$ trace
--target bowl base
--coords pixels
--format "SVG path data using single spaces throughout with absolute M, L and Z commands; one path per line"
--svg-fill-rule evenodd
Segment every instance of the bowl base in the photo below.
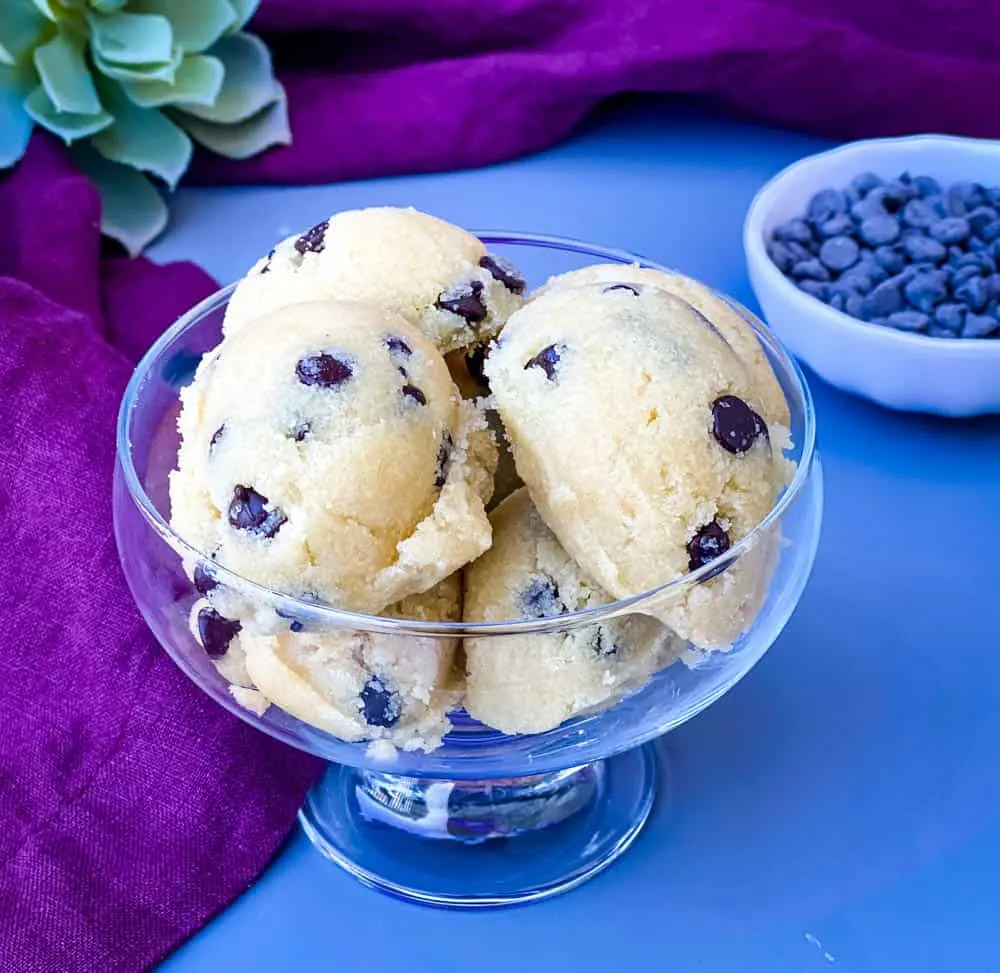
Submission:
M 331 765 L 310 793 L 298 817 L 308 837 L 320 852 L 367 885 L 398 897 L 428 905 L 457 908 L 497 907 L 540 900 L 573 889 L 609 866 L 631 845 L 651 813 L 657 785 L 659 762 L 654 744 L 648 744 L 604 761 L 550 774 L 486 781 L 419 779 Z

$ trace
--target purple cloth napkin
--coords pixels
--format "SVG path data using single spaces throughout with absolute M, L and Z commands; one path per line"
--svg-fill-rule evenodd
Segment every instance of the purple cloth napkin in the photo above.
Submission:
M 133 972 L 151 965 L 247 888 L 271 858 L 289 829 L 318 763 L 246 726 L 201 693 L 158 647 L 135 607 L 119 567 L 112 531 L 111 488 L 116 408 L 135 359 L 170 320 L 215 288 L 213 282 L 195 266 L 101 258 L 97 196 L 88 182 L 68 169 L 58 148 L 36 136 L 23 163 L 0 186 L 0 406 L 4 420 L 0 448 L 0 503 L 5 567 L 0 582 L 0 970 L 8 973 Z
M 1000 7 L 990 0 L 264 0 L 252 25 L 271 43 L 289 96 L 294 144 L 241 163 L 201 158 L 196 173 L 203 181 L 311 182 L 482 165 L 540 149 L 562 138 L 603 98 L 622 92 L 665 92 L 698 97 L 703 103 L 771 123 L 842 138 L 934 131 L 1000 138 L 1000 113 L 989 109 L 991 94 L 1000 89 Z

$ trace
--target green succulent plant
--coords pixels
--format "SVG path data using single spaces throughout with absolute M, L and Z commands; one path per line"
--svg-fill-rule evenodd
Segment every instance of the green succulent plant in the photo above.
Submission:
M 20 160 L 36 124 L 68 143 L 76 164 L 95 182 L 102 198 L 102 229 L 136 254 L 165 227 L 168 213 L 161 188 L 173 189 L 191 161 L 194 141 L 228 158 L 244 158 L 291 139 L 284 90 L 274 77 L 269 52 L 261 40 L 242 31 L 260 0 L 0 0 L 0 169 Z

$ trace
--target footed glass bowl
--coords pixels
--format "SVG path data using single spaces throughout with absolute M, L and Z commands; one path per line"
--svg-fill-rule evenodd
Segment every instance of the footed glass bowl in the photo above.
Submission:
M 184 568 L 208 556 L 189 547 L 169 526 L 168 474 L 177 461 L 179 389 L 190 381 L 201 354 L 218 343 L 230 287 L 202 302 L 167 331 L 142 359 L 125 393 L 118 421 L 114 500 L 116 538 L 125 575 L 146 621 L 177 665 L 219 704 L 266 733 L 329 761 L 327 772 L 310 794 L 299 819 L 318 850 L 366 883 L 408 899 L 444 906 L 497 906 L 542 898 L 570 889 L 605 868 L 631 844 L 648 818 L 663 771 L 652 742 L 717 700 L 748 672 L 778 636 L 796 605 L 810 574 L 820 533 L 822 486 L 811 397 L 801 372 L 775 338 L 747 310 L 732 304 L 756 332 L 789 401 L 796 474 L 765 521 L 721 558 L 657 590 L 595 609 L 537 620 L 473 624 L 406 621 L 340 611 L 263 588 L 217 567 L 214 576 L 290 619 L 317 629 L 456 641 L 474 635 L 480 651 L 504 652 L 507 643 L 629 615 L 642 615 L 641 631 L 670 614 L 671 605 L 698 595 L 698 586 L 725 569 L 757 583 L 760 608 L 721 650 L 709 652 L 681 645 L 664 627 L 662 637 L 672 645 L 665 667 L 610 708 L 578 716 L 547 732 L 510 737 L 476 722 L 463 712 L 452 714 L 453 729 L 436 751 L 384 753 L 384 748 L 346 742 L 300 721 L 273 706 L 259 716 L 239 706 L 189 627 L 189 615 L 198 595 Z M 550 276 L 597 262 L 653 264 L 632 254 L 560 238 L 525 234 L 480 232 L 489 249 L 516 262 L 534 287 Z

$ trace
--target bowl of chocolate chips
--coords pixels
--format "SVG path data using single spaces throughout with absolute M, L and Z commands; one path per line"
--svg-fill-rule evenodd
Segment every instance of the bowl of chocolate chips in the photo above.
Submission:
M 826 381 L 891 408 L 953 416 L 1000 413 L 1000 142 L 932 135 L 853 142 L 799 161 L 776 175 L 754 197 L 744 225 L 744 243 L 751 283 L 769 325 L 794 353 Z

